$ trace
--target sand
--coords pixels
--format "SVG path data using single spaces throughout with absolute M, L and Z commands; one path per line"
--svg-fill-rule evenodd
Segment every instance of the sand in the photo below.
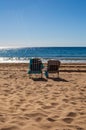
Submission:
M 55 78 L 57 76 L 55 75 L 50 75 L 50 78 L 47 80 L 44 76 L 43 79 L 41 79 L 36 77 L 40 77 L 40 75 L 33 75 L 31 80 L 29 77 L 27 73 L 28 68 L 28 64 L 0 64 L 0 130 L 86 130 L 86 64 L 62 64 L 60 68 L 60 77 L 59 79 Z

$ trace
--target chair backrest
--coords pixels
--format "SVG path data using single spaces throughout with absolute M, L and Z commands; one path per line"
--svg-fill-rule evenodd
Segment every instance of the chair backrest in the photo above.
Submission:
M 49 59 L 47 68 L 48 72 L 57 72 L 59 69 L 60 65 L 60 61 L 58 60 L 50 60 Z
M 33 59 L 31 59 L 30 68 L 30 70 L 34 72 L 41 71 L 42 69 L 41 65 L 42 67 L 42 63 L 40 59 L 36 58 Z

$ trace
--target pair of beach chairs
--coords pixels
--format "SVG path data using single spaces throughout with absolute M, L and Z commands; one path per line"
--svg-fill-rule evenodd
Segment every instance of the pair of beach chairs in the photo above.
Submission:
M 46 76 L 46 78 L 49 78 L 49 73 L 57 73 L 58 77 L 59 77 L 59 67 L 60 67 L 60 61 L 59 60 L 50 60 L 47 62 L 47 66 L 45 68 L 41 60 L 39 58 L 33 58 L 33 59 L 30 59 L 30 64 L 29 64 L 29 71 L 28 71 L 29 77 L 31 77 L 31 74 L 41 74 L 41 78 L 43 77 L 43 72 L 44 72 L 45 75 Z M 44 70 L 44 71 L 43 71 Z

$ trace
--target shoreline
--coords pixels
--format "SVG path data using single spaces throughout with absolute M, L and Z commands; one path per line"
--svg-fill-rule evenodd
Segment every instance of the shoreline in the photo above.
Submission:
M 70 63 L 77 64 L 81 64 L 79 63 L 84 64 L 85 63 L 86 65 L 86 59 L 53 59 L 56 60 L 62 61 L 60 62 L 63 64 L 67 63 L 72 64 Z M 3 60 L 1 57 L 0 61 L 0 65 L 2 63 L 29 63 L 29 60 L 31 59 L 25 60 L 26 59 L 20 60 L 14 60 L 16 59 L 8 60 Z M 48 59 L 49 60 L 53 58 L 47 59 L 43 59 L 39 58 L 42 60 L 42 63 L 47 63 Z
M 76 63 L 76 64 L 80 63 L 84 64 L 82 63 L 86 63 L 86 56 L 84 57 L 50 57 L 52 58 L 48 57 L 50 58 L 44 57 L 46 58 L 41 57 L 37 57 L 40 58 L 43 63 L 47 63 L 47 61 L 52 59 L 53 60 L 58 60 L 62 62 L 60 63 Z M 0 63 L 29 63 L 29 62 L 32 57 L 0 57 Z M 33 58 L 34 58 L 34 57 L 33 56 Z
M 60 72 L 69 72 L 67 71 L 72 72 L 74 72 L 72 71 L 77 72 L 86 72 L 86 63 L 61 63 L 60 68 L 59 67 Z M 18 70 L 21 68 L 22 70 L 26 70 L 26 72 L 29 68 L 29 63 L 0 63 L 0 64 L 0 70 L 4 70 L 3 69 L 6 70 L 9 69 L 12 70 L 13 66 L 15 71 L 15 69 Z M 45 68 L 46 68 L 47 64 L 48 63 L 43 63 Z M 2 69 L 1 68 L 4 68 Z

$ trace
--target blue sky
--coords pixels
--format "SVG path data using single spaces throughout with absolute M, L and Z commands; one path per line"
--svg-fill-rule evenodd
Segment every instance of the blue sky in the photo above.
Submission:
M 32 47 L 41 46 L 86 46 L 86 0 L 0 0 L 0 47 L 3 46 L 12 46 L 10 47 L 19 46 L 34 46 Z

